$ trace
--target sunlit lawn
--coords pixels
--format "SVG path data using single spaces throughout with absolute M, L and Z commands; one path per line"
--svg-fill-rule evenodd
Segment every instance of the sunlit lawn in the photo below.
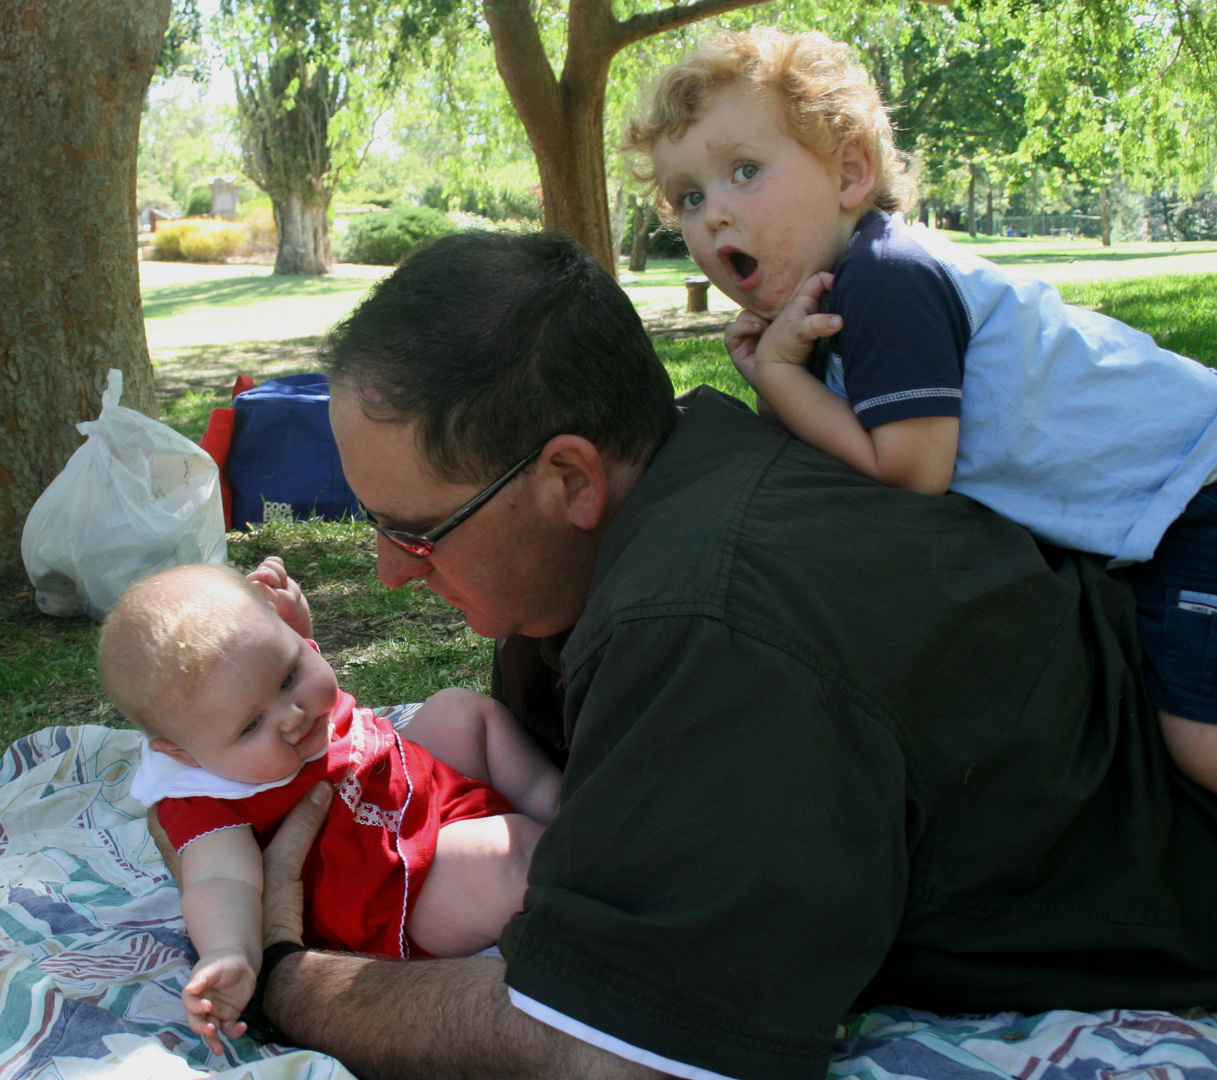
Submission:
M 259 379 L 316 369 L 314 346 L 328 327 L 344 315 L 385 268 L 340 266 L 327 278 L 273 278 L 266 267 L 144 263 L 143 272 L 145 310 L 163 420 L 197 440 L 213 407 L 224 403 L 235 374 L 245 372 Z M 450 682 L 485 688 L 490 646 L 469 631 L 461 616 L 423 589 L 390 594 L 375 579 L 373 544 L 365 527 L 323 523 L 266 527 L 259 533 L 230 536 L 230 556 L 247 567 L 270 551 L 282 551 L 315 601 L 318 640 L 340 671 L 343 682 L 372 705 L 412 699 Z M 1057 282 L 1067 300 L 1106 312 L 1150 333 L 1165 346 L 1217 365 L 1217 244 L 1118 245 L 1111 250 L 1089 241 L 969 240 L 954 233 L 953 237 L 979 253 Z M 0 594 L 0 744 L 48 723 L 120 722 L 102 699 L 93 671 L 96 627 L 84 620 L 55 620 L 38 614 L 29 590 Z M 656 336 L 656 346 L 679 392 L 706 382 L 748 399 L 752 397 L 728 361 L 717 333 L 695 337 Z M 684 278 L 696 270 L 687 260 L 653 260 L 645 273 L 624 285 L 647 320 L 685 307 Z M 726 318 L 734 306 L 712 289 L 711 306 Z

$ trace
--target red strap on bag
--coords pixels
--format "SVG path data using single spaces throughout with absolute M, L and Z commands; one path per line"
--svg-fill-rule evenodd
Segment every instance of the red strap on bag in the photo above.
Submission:
M 217 407 L 211 411 L 206 429 L 199 444 L 215 461 L 218 466 L 226 531 L 232 529 L 232 491 L 225 468 L 234 432 L 235 410 L 231 407 Z M 234 399 L 238 394 L 255 386 L 255 380 L 250 375 L 239 375 L 235 381 L 231 395 Z

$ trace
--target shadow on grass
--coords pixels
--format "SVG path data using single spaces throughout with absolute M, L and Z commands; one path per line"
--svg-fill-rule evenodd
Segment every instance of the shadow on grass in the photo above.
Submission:
M 159 419 L 196 441 L 203 435 L 211 409 L 229 404 L 233 385 L 238 375 L 250 374 L 257 383 L 288 375 L 310 373 L 320 370 L 315 353 L 321 338 L 312 336 L 274 341 L 257 341 L 152 351 Z
M 348 277 L 278 276 L 264 275 L 229 279 L 219 278 L 183 284 L 152 286 L 143 290 L 143 311 L 145 318 L 156 318 L 178 313 L 189 306 L 241 306 L 290 297 L 312 297 L 366 291 L 372 283 L 368 279 Z

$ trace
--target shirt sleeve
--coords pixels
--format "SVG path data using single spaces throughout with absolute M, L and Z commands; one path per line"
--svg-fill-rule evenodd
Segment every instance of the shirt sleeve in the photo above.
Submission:
M 959 416 L 965 354 L 970 336 L 966 307 L 945 271 L 923 248 L 897 233 L 870 240 L 862 234 L 840 265 L 830 298 L 832 309 L 842 316 L 843 324 L 831 347 L 840 357 L 846 394 L 862 426 L 866 429 L 903 419 L 934 416 Z
M 203 796 L 193 796 L 185 798 L 166 798 L 156 804 L 158 821 L 166 833 L 175 851 L 179 853 L 193 840 L 207 833 L 251 824 L 248 818 L 240 813 L 240 800 L 224 800 Z
M 535 851 L 524 911 L 509 923 L 501 942 L 513 991 L 631 1047 L 714 1074 L 747 1080 L 804 1080 L 827 1069 L 836 1025 L 881 964 L 900 921 L 906 879 L 904 761 L 890 732 L 784 649 L 708 616 L 678 616 L 628 621 L 611 633 L 597 653 L 572 672 L 568 701 L 576 713 L 561 810 Z

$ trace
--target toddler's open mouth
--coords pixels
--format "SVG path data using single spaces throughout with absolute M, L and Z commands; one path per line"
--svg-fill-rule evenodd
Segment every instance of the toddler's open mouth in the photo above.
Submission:
M 754 288 L 759 282 L 759 265 L 757 260 L 747 253 L 730 247 L 723 247 L 718 253 L 720 258 L 730 271 L 737 287 L 745 291 Z

